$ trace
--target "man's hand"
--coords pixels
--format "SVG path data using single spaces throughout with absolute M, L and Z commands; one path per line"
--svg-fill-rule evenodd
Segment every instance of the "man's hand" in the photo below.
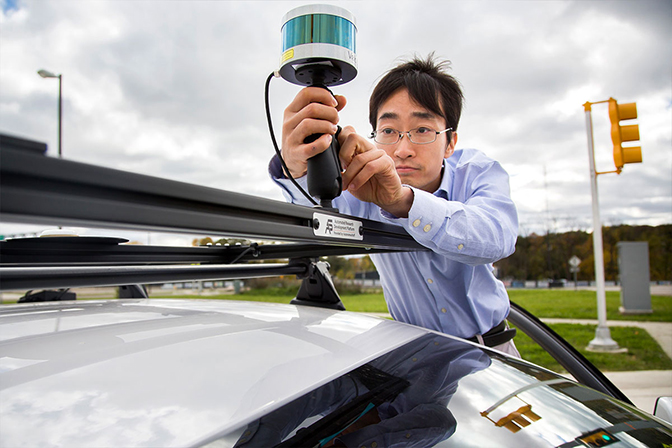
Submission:
M 336 133 L 339 120 L 338 112 L 346 105 L 346 98 L 337 94 L 334 98 L 327 89 L 315 87 L 309 87 L 301 90 L 285 110 L 282 131 L 282 156 L 293 178 L 299 178 L 306 174 L 308 159 L 326 150 L 332 141 L 332 136 Z M 320 138 L 310 143 L 304 143 L 305 139 L 314 134 L 323 134 Z
M 407 217 L 413 201 L 413 193 L 411 189 L 403 186 L 396 170 L 394 161 L 386 152 L 355 132 L 354 128 L 348 126 L 342 130 L 339 136 L 341 165 L 345 170 L 342 176 L 343 187 L 360 200 L 374 203 L 383 209 L 398 217 Z

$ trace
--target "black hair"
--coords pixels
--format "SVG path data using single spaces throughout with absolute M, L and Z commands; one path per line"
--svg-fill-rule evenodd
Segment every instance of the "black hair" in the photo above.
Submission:
M 373 130 L 376 130 L 378 110 L 387 99 L 400 89 L 406 89 L 413 100 L 423 107 L 435 114 L 444 118 L 447 126 L 456 132 L 461 114 L 464 98 L 460 85 L 456 78 L 446 73 L 446 69 L 450 66 L 450 61 L 436 61 L 432 51 L 425 60 L 416 56 L 411 60 L 403 63 L 387 72 L 374 89 L 369 102 L 369 119 Z

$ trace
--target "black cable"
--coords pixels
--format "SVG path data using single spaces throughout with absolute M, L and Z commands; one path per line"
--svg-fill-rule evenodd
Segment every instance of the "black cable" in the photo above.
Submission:
M 251 243 L 249 247 L 248 247 L 233 260 L 228 264 L 234 264 L 238 261 L 245 255 L 251 251 L 256 251 L 258 248 L 258 243 Z
M 267 121 L 272 142 L 276 153 L 284 169 L 285 174 L 290 180 L 315 207 L 319 205 L 298 183 L 292 176 L 283 159 L 274 134 L 270 110 L 269 97 L 269 88 L 271 79 L 275 77 L 275 73 L 271 73 L 267 79 L 265 85 L 265 102 Z

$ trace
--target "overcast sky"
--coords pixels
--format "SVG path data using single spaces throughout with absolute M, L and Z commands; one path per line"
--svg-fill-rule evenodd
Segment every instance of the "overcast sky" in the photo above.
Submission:
M 475 147 L 501 162 L 510 174 L 512 194 L 520 215 L 520 233 L 592 229 L 592 218 L 584 103 L 616 98 L 620 103 L 637 102 L 644 163 L 626 165 L 622 173 L 598 176 L 600 211 L 604 225 L 672 223 L 672 1 L 406 1 L 401 0 L 339 2 L 356 16 L 359 74 L 352 82 L 333 89 L 349 98 L 340 123 L 353 125 L 360 133 L 369 135 L 367 100 L 378 78 L 402 58 L 434 52 L 440 57 L 452 61 L 452 74 L 461 81 L 467 101 L 458 130 L 458 147 Z M 251 1 L 190 1 L 0 0 L 0 132 L 47 142 L 50 156 L 57 155 L 57 114 L 58 80 L 38 77 L 38 68 L 63 74 L 63 154 L 68 159 L 281 200 L 280 191 L 267 176 L 266 165 L 273 152 L 265 120 L 263 90 L 266 77 L 280 65 L 282 16 L 294 7 L 317 2 Z M 592 108 L 598 171 L 613 170 L 612 150 L 606 104 Z M 271 85 L 271 105 L 277 131 L 280 127 L 283 109 L 300 88 L 276 78 Z M 3 223 L 0 232 L 6 234 L 34 228 Z M 151 243 L 177 241 L 157 236 Z

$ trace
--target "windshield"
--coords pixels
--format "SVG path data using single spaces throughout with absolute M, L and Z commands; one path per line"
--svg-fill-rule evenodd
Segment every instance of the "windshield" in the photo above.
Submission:
M 237 431 L 236 440 L 229 436 L 230 446 L 240 447 L 371 446 L 365 442 L 381 437 L 384 441 L 378 446 L 408 446 L 409 441 L 415 446 L 432 446 L 450 437 L 455 431 L 456 421 L 448 406 L 461 378 L 490 365 L 491 359 L 483 350 L 438 335 L 430 334 L 413 341 L 359 368 L 328 383 Z
M 436 334 L 427 334 L 320 387 L 244 426 L 212 441 L 211 446 L 224 447 L 429 447 L 538 446 L 542 447 L 627 446 L 661 446 L 672 441 L 672 429 L 650 418 L 638 410 L 560 376 L 522 361 Z

